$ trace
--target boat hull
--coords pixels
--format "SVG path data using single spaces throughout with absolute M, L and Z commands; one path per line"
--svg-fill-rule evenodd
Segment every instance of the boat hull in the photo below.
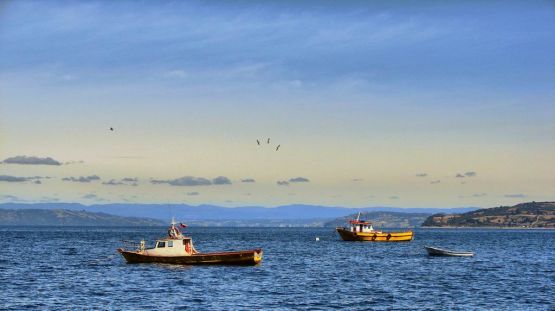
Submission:
M 191 265 L 207 265 L 211 264 L 218 265 L 257 265 L 262 259 L 263 253 L 261 249 L 243 251 L 212 253 L 202 253 L 186 256 L 155 256 L 143 254 L 137 251 L 126 251 L 122 249 L 118 249 L 118 251 L 125 259 L 129 263 L 161 263 L 168 264 Z
M 413 231 L 399 232 L 380 232 L 382 233 L 374 232 L 352 232 L 343 228 L 335 228 L 341 237 L 345 241 L 359 241 L 382 242 L 408 242 L 412 240 L 414 236 Z
M 425 248 L 430 256 L 449 256 L 466 257 L 470 257 L 474 256 L 474 253 L 470 252 L 460 252 L 447 250 L 438 248 L 425 246 Z

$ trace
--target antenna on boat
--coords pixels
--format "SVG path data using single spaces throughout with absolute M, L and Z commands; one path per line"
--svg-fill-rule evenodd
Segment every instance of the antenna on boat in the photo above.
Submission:
M 357 219 L 355 220 L 359 221 L 360 219 L 361 212 L 359 211 L 357 215 Z
M 168 217 L 169 216 L 173 217 L 172 218 L 172 222 L 174 221 L 173 218 L 174 220 L 173 205 L 172 207 L 171 203 L 168 202 L 167 204 L 168 208 L 167 210 L 169 213 Z

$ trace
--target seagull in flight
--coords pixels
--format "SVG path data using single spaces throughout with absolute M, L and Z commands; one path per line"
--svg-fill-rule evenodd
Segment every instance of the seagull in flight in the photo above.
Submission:
M 276 148 L 276 151 L 278 151 L 280 147 L 280 146 L 279 144 Z
M 114 131 L 114 128 L 112 127 L 108 128 L 111 130 L 109 131 Z
M 267 144 L 271 143 L 270 142 L 270 138 L 267 139 Z
M 260 141 L 257 139 L 256 141 L 258 145 L 260 145 Z

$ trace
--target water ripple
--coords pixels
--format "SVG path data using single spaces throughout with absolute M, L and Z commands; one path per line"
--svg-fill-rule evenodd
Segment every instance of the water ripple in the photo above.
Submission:
M 155 239 L 164 233 L 164 228 L 14 228 L 0 227 L 0 254 L 0 309 L 14 310 L 61 309 L 180 309 L 188 308 L 218 310 L 265 309 L 328 310 L 335 309 L 358 310 L 436 310 L 440 309 L 555 310 L 555 270 L 553 266 L 555 250 L 555 232 L 526 230 L 417 230 L 415 240 L 409 243 L 395 244 L 341 242 L 332 229 L 258 228 L 193 228 L 187 230 L 193 237 L 197 248 L 202 251 L 264 248 L 265 256 L 262 264 L 252 267 L 202 266 L 178 266 L 159 264 L 126 264 L 115 250 L 123 239 Z M 423 245 L 436 245 L 450 248 L 475 251 L 477 255 L 471 258 L 430 258 L 425 253 Z M 314 236 L 320 236 L 320 241 L 316 242 Z

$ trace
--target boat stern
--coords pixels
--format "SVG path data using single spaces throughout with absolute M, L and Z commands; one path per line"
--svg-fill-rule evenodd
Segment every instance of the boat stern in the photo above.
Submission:
M 257 264 L 261 262 L 263 257 L 263 253 L 262 249 L 256 249 L 255 251 L 254 249 L 254 254 L 253 259 L 255 264 Z

